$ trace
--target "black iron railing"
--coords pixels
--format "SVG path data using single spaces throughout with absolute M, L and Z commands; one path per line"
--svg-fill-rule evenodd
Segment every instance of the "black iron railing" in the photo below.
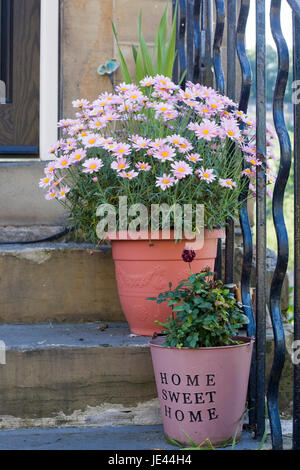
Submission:
M 290 172 L 292 154 L 291 143 L 285 122 L 284 101 L 291 61 L 286 42 L 281 29 L 281 11 L 283 2 L 289 4 L 293 13 L 293 81 L 300 80 L 300 0 L 271 0 L 271 10 L 267 13 L 265 0 L 256 0 L 256 136 L 257 155 L 263 163 L 257 170 L 256 185 L 256 300 L 254 309 L 251 301 L 250 282 L 253 258 L 253 238 L 246 202 L 240 212 L 240 222 L 243 238 L 243 261 L 241 281 L 242 300 L 249 319 L 248 334 L 256 337 L 249 387 L 249 423 L 255 430 L 257 438 L 261 438 L 265 431 L 267 401 L 273 449 L 282 449 L 283 443 L 278 401 L 279 384 L 285 359 L 285 341 L 280 299 L 288 265 L 289 243 L 283 209 L 285 191 Z M 186 78 L 214 87 L 234 100 L 239 100 L 239 109 L 247 114 L 252 82 L 252 72 L 245 45 L 245 35 L 251 0 L 178 0 L 178 34 L 177 38 L 178 58 L 174 73 L 175 81 L 187 70 Z M 277 262 L 269 292 L 266 291 L 266 116 L 266 17 L 270 21 L 272 33 L 277 48 L 278 70 L 273 103 L 273 117 L 280 147 L 280 163 L 273 198 L 273 217 L 277 240 Z M 300 106 L 295 101 L 294 108 L 295 204 L 294 339 L 300 343 L 300 136 Z M 300 366 L 295 359 L 294 370 L 293 434 L 293 449 L 300 449 Z M 266 307 L 268 294 L 270 299 L 270 313 L 274 336 L 274 351 L 273 364 L 266 385 Z M 232 222 L 228 225 L 224 260 L 225 264 L 225 282 L 233 283 L 234 247 L 235 228 Z M 241 88 L 237 90 L 236 58 L 240 63 L 241 77 Z M 221 244 L 219 246 L 216 269 L 221 276 Z M 223 56 L 227 59 L 227 74 L 225 80 Z M 224 44 L 227 29 L 227 45 Z M 177 3 L 173 0 L 173 9 Z

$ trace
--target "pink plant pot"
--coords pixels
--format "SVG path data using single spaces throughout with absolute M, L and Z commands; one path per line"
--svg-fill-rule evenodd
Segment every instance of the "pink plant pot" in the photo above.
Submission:
M 197 446 L 208 440 L 215 446 L 229 445 L 235 436 L 237 442 L 240 438 L 242 431 L 254 339 L 239 337 L 243 344 L 221 347 L 192 349 L 186 348 L 178 349 L 163 346 L 164 338 L 160 336 L 150 342 L 151 353 L 158 395 L 166 438 L 170 438 L 185 446 L 191 446 L 190 438 Z
M 183 280 L 188 278 L 190 274 L 190 268 L 188 263 L 183 262 L 182 255 L 187 240 L 175 243 L 174 239 L 144 240 L 123 240 L 119 236 L 117 240 L 112 240 L 112 252 L 115 265 L 115 270 L 119 296 L 123 312 L 133 334 L 144 336 L 153 336 L 154 332 L 160 332 L 161 328 L 155 324 L 155 321 L 165 322 L 167 317 L 171 315 L 171 308 L 165 303 L 159 305 L 146 299 L 150 297 L 156 297 L 160 293 L 168 290 L 170 281 L 175 287 Z M 224 231 L 216 230 L 212 232 L 206 231 L 203 246 L 200 250 L 196 250 L 196 257 L 191 265 L 193 272 L 199 272 L 209 265 L 213 272 L 216 255 L 218 239 L 224 238 Z

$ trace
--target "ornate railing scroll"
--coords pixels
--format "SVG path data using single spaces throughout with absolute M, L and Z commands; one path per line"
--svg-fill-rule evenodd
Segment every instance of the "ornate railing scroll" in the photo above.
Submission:
M 285 344 L 284 329 L 282 324 L 281 305 L 280 303 L 282 287 L 287 270 L 289 253 L 289 245 L 283 210 L 283 204 L 285 189 L 289 176 L 291 164 L 291 144 L 284 117 L 284 100 L 289 72 L 289 54 L 287 44 L 281 30 L 281 0 L 272 0 L 270 17 L 272 34 L 277 47 L 278 57 L 278 74 L 274 93 L 273 108 L 274 122 L 280 145 L 280 166 L 273 197 L 273 217 L 277 237 L 278 251 L 277 263 L 271 286 L 270 295 L 270 313 L 273 327 L 274 337 L 274 356 L 272 368 L 270 374 L 267 392 L 269 416 L 272 434 L 273 449 L 278 450 L 282 449 L 282 435 L 280 418 L 278 404 L 278 397 L 279 383 L 285 359 Z
M 240 221 L 243 237 L 243 260 L 241 282 L 242 301 L 244 306 L 244 310 L 249 320 L 248 329 L 248 336 L 255 336 L 255 323 L 250 290 L 250 283 L 252 267 L 253 253 L 253 244 L 251 227 L 249 218 L 247 201 L 245 201 L 240 212 Z M 241 3 L 237 26 L 236 41 L 236 46 L 241 70 L 242 82 L 241 93 L 239 103 L 239 109 L 247 114 L 252 82 L 252 72 L 250 63 L 246 53 L 245 40 L 245 36 L 247 21 L 249 16 L 250 4 L 250 0 L 242 0 Z M 256 422 L 256 413 L 255 408 L 256 402 L 255 398 L 256 392 L 256 386 L 255 349 L 254 347 L 251 371 L 250 373 L 248 405 L 249 409 L 249 424 L 254 426 Z M 241 196 L 244 201 L 247 197 L 249 188 L 249 182 L 248 179 L 244 192 Z
M 294 341 L 300 341 L 300 104 L 295 96 L 294 103 L 294 173 L 295 195 L 295 208 L 294 215 L 295 219 L 294 230 L 294 251 L 295 255 L 294 264 Z M 295 361 L 294 366 L 293 423 L 293 450 L 300 450 L 300 364 Z M 299 6 L 298 16 L 295 9 L 293 15 L 293 41 L 294 45 L 293 54 L 293 79 L 296 86 L 300 84 L 300 8 Z

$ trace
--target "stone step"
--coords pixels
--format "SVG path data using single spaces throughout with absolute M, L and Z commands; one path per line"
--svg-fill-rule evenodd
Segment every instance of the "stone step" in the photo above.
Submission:
M 2 350 L 2 362 L 6 363 L 0 366 L 0 427 L 30 427 L 50 425 L 55 426 L 65 423 L 91 423 L 126 424 L 130 423 L 157 424 L 160 420 L 159 406 L 156 400 L 156 390 L 149 347 L 149 338 L 132 336 L 127 325 L 122 323 L 113 323 L 106 325 L 90 323 L 58 325 L 47 324 L 37 325 L 0 325 L 0 340 L 6 344 L 5 358 Z
M 112 323 L 48 324 L 0 325 L 0 429 L 30 427 L 91 426 L 145 424 L 161 424 L 161 418 L 157 396 L 149 345 L 150 338 L 131 335 L 127 323 Z M 293 393 L 293 366 L 291 358 L 292 346 L 292 329 L 286 327 L 287 353 L 279 391 L 279 402 L 281 414 L 287 418 L 291 416 Z M 269 374 L 273 358 L 273 342 L 272 333 L 268 329 L 266 354 L 267 374 Z
M 13 323 L 39 323 L 51 321 L 55 322 L 106 321 L 125 321 L 118 296 L 113 262 L 110 249 L 82 243 L 45 243 L 36 245 L 0 245 L 0 324 Z
M 155 450 L 166 451 L 171 450 L 176 452 L 181 449 L 168 443 L 165 439 L 162 425 L 141 425 L 139 426 L 122 426 L 120 427 L 108 426 L 101 428 L 67 428 L 53 429 L 49 428 L 37 430 L 28 429 L 16 430 L 0 431 L 0 450 L 106 450 L 110 451 L 115 450 L 121 451 L 132 450 L 151 451 Z M 251 433 L 244 431 L 241 441 L 234 446 L 234 450 L 257 450 L 260 443 L 254 439 Z M 145 456 L 143 463 L 139 468 L 150 468 L 152 464 L 152 459 L 148 463 L 149 456 Z M 232 446 L 228 446 L 223 450 L 232 450 Z M 112 453 L 108 456 L 116 458 L 116 454 Z

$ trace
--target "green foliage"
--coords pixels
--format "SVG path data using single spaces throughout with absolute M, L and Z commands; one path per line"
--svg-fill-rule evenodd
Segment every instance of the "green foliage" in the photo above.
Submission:
M 241 306 L 236 300 L 234 295 L 224 285 L 221 281 L 213 281 L 213 273 L 206 271 L 200 273 L 192 274 L 189 279 L 181 282 L 175 289 L 159 294 L 157 298 L 151 298 L 147 300 L 156 301 L 158 305 L 164 302 L 168 302 L 168 306 L 172 307 L 172 316 L 167 319 L 166 324 L 159 323 L 163 328 L 163 332 L 166 336 L 165 346 L 177 348 L 181 348 L 185 347 L 195 349 L 202 347 L 214 347 L 231 345 L 237 343 L 233 338 L 237 335 L 238 331 L 244 324 L 248 323 L 248 319 L 243 313 Z
M 140 12 L 138 29 L 139 47 L 132 46 L 132 52 L 136 68 L 135 77 L 132 78 L 129 71 L 129 67 L 120 48 L 117 32 L 114 23 L 112 23 L 113 31 L 117 45 L 120 58 L 122 75 L 124 82 L 129 84 L 135 81 L 137 83 L 147 76 L 153 76 L 159 74 L 167 77 L 172 78 L 173 70 L 177 54 L 176 49 L 176 35 L 177 13 L 177 5 L 176 7 L 170 31 L 168 35 L 168 4 L 167 4 L 156 33 L 153 53 L 152 54 L 144 38 L 142 31 L 142 12 Z
M 267 83 L 266 90 L 267 95 L 266 96 L 268 103 L 272 103 L 274 90 L 275 85 L 278 71 L 278 57 L 275 48 L 268 44 L 266 47 L 266 79 Z M 247 52 L 250 62 L 252 70 L 253 76 L 253 84 L 251 94 L 251 98 L 255 99 L 256 83 L 256 54 L 255 50 L 249 50 Z M 293 81 L 292 73 L 290 73 L 289 78 L 289 82 L 286 91 L 285 99 L 287 103 L 292 103 L 292 79 Z

